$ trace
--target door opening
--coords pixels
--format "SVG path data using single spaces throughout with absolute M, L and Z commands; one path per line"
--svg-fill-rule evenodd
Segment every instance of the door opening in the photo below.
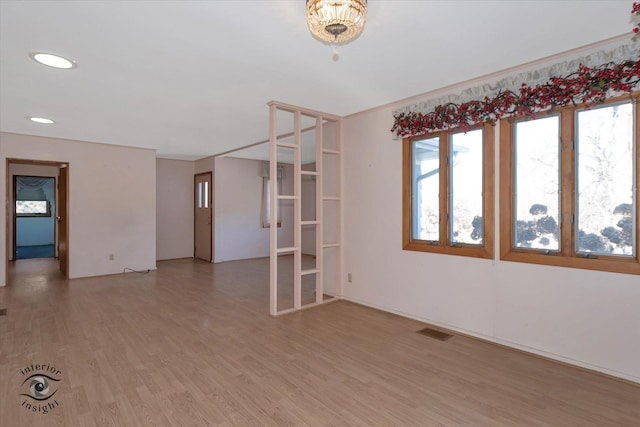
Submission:
M 13 259 L 53 258 L 56 254 L 55 245 L 56 177 L 13 175 L 13 191 L 15 202 L 14 235 L 13 244 Z
M 68 278 L 69 259 L 68 254 L 68 163 L 23 159 L 7 159 L 6 188 L 9 202 L 6 207 L 6 246 L 5 271 L 9 272 L 9 262 L 15 262 L 21 259 L 37 257 L 51 257 L 55 259 L 55 264 L 65 278 Z M 21 246 L 43 246 L 35 249 L 43 251 L 31 256 L 22 256 Z M 48 229 L 44 235 L 38 234 L 44 228 Z M 52 266 L 50 262 L 42 265 Z M 9 274 L 6 281 L 9 284 Z

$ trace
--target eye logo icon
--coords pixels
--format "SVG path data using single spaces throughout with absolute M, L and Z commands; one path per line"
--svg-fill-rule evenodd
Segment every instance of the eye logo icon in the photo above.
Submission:
M 20 395 L 26 396 L 39 401 L 47 400 L 53 396 L 58 390 L 51 392 L 50 393 L 51 389 L 49 381 L 56 382 L 60 381 L 60 380 L 41 374 L 36 374 L 29 377 L 24 380 L 23 385 L 29 381 L 30 381 L 28 388 L 28 394 L 23 393 Z
M 58 384 L 61 380 L 62 372 L 50 364 L 32 364 L 18 370 L 22 376 L 23 380 L 20 389 L 22 391 L 19 395 L 22 401 L 20 406 L 29 411 L 44 414 L 48 414 L 55 409 L 59 407 L 60 403 L 56 399 L 52 399 L 58 390 Z

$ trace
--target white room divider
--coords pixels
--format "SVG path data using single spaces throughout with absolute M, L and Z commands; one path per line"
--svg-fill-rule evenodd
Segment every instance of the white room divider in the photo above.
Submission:
M 293 191 L 286 194 L 278 184 L 278 179 L 270 179 L 269 206 L 271 219 L 279 218 L 278 211 L 284 203 L 293 204 L 293 245 L 289 242 L 278 242 L 278 220 L 270 221 L 270 314 L 274 316 L 290 313 L 340 299 L 343 294 L 343 282 L 342 261 L 343 257 L 342 202 L 342 117 L 331 115 L 273 101 L 268 104 L 270 111 L 270 177 L 278 177 L 278 163 L 293 163 Z M 303 202 L 310 203 L 302 194 L 302 180 L 315 181 L 315 218 L 303 218 Z M 313 266 L 303 265 L 303 229 L 315 228 L 315 233 L 305 233 L 315 237 L 315 258 L 305 255 L 306 265 L 311 257 Z M 279 292 L 287 285 L 292 285 L 293 306 L 285 308 L 279 307 Z M 293 274 L 279 274 L 279 264 L 286 257 L 289 262 L 293 255 Z M 303 304 L 303 290 L 308 293 L 310 285 L 314 284 L 315 297 L 313 302 Z M 309 148 L 315 149 L 314 163 L 303 164 L 303 157 L 308 158 Z

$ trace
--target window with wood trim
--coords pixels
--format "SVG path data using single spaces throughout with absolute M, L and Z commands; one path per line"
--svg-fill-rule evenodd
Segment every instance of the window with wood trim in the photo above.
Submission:
M 514 261 L 635 274 L 640 274 L 639 243 L 637 189 L 640 182 L 638 171 L 638 141 L 640 116 L 637 101 L 639 93 L 635 93 L 632 98 L 628 96 L 609 100 L 603 104 L 589 107 L 571 106 L 530 120 L 517 118 L 500 120 L 500 175 L 501 259 Z
M 486 258 L 493 258 L 494 232 L 494 130 L 492 126 L 486 125 L 479 128 L 473 128 L 465 132 L 461 130 L 445 131 L 403 139 L 403 249 L 410 250 Z

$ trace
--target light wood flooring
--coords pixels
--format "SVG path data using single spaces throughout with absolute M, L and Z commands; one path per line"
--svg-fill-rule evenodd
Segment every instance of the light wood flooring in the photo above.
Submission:
M 342 301 L 276 319 L 268 316 L 268 259 L 214 264 L 191 260 L 158 262 L 158 270 L 147 274 L 134 273 L 68 281 L 53 273 L 43 273 L 46 263 L 26 259 L 10 266 L 10 285 L 0 289 L 0 308 L 8 308 L 7 316 L 0 316 L 0 425 L 8 427 L 29 426 L 207 426 L 219 425 L 272 426 L 639 426 L 640 414 L 640 387 L 461 336 L 443 342 L 415 333 L 425 325 L 418 322 Z M 29 411 L 24 405 L 27 386 L 20 369 L 35 363 L 54 365 L 61 373 L 53 398 L 59 404 L 46 414 Z

